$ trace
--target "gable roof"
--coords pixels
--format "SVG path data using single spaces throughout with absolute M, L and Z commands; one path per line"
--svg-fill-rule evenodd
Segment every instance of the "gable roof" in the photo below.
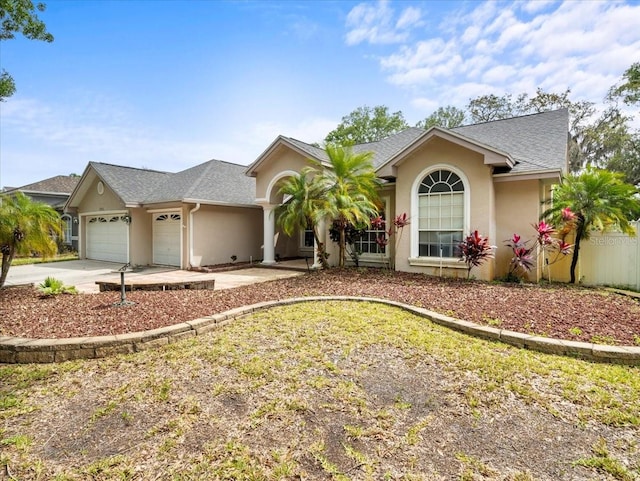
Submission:
M 472 140 L 477 141 L 509 153 L 516 163 L 510 173 L 514 174 L 545 170 L 566 170 L 568 141 L 568 134 L 569 118 L 567 109 L 556 110 L 506 119 L 458 127 L 451 130 Z
M 82 180 L 95 176 L 104 182 L 126 206 L 139 206 L 150 204 L 169 202 L 201 202 L 211 204 L 253 205 L 255 198 L 255 180 L 244 176 L 246 167 L 218 160 L 211 160 L 204 163 L 177 173 L 174 173 L 94 162 L 90 162 L 82 175 Z M 76 207 L 87 191 L 90 180 L 79 183 L 67 202 L 67 207 Z
M 80 180 L 80 176 L 71 176 L 59 175 L 53 177 L 19 187 L 15 188 L 7 188 L 5 192 L 18 191 L 32 193 L 42 193 L 53 194 L 70 195 Z
M 390 162 L 396 162 L 422 140 L 437 136 L 462 142 L 495 156 L 503 158 L 503 175 L 514 175 L 548 171 L 559 173 L 566 171 L 567 161 L 568 131 L 568 109 L 562 109 L 449 129 L 434 127 L 428 130 L 412 127 L 378 141 L 356 145 L 352 147 L 354 153 L 373 152 L 372 163 L 378 172 Z M 247 169 L 247 175 L 255 176 L 259 165 L 280 145 L 285 145 L 313 159 L 323 162 L 328 162 L 326 152 L 320 148 L 289 137 L 279 136 Z
M 144 204 L 174 201 L 202 201 L 211 203 L 240 205 L 247 204 L 253 204 L 255 200 L 255 180 L 244 175 L 246 167 L 228 162 L 217 160 L 212 160 L 169 176 L 165 181 L 144 198 Z
M 142 204 L 147 196 L 151 195 L 154 190 L 168 178 L 171 174 L 167 172 L 136 168 L 96 162 L 90 162 L 89 166 L 93 168 L 101 180 L 112 189 L 115 194 L 127 205 L 136 204 Z

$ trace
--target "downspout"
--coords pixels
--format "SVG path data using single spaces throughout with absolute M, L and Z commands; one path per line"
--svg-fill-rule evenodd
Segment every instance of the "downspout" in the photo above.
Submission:
M 200 209 L 201 205 L 199 201 L 194 208 L 189 211 L 189 267 L 192 268 L 194 267 L 193 263 L 194 249 L 194 221 L 193 223 L 194 213 Z

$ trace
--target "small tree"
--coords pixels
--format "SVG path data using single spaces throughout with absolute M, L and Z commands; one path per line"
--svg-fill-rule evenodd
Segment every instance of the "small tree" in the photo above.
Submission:
M 317 176 L 318 172 L 311 167 L 303 169 L 299 174 L 285 180 L 280 188 L 279 193 L 284 196 L 285 200 L 281 205 L 277 207 L 275 213 L 277 222 L 288 236 L 292 236 L 297 231 L 311 228 L 318 251 L 318 260 L 324 269 L 328 267 L 327 257 L 324 244 L 320 239 L 318 232 L 318 217 L 323 199 L 323 192 Z
M 329 164 L 321 170 L 316 179 L 322 193 L 322 200 L 316 213 L 318 219 L 324 218 L 333 220 L 339 234 L 339 267 L 344 267 L 346 254 L 346 230 L 350 224 L 357 229 L 368 227 L 371 219 L 378 215 L 378 189 L 380 182 L 371 161 L 372 153 L 353 153 L 351 149 L 337 145 L 329 144 L 326 148 Z
M 635 230 L 629 222 L 640 217 L 640 201 L 638 197 L 640 189 L 623 182 L 623 175 L 605 170 L 588 167 L 581 173 L 564 177 L 561 183 L 553 188 L 552 207 L 543 212 L 542 217 L 554 221 L 562 220 L 563 213 L 568 209 L 575 214 L 575 245 L 570 270 L 571 283 L 576 283 L 576 276 L 575 272 L 578 261 L 581 241 L 589 238 L 590 234 L 593 230 L 604 231 L 618 228 L 621 232 L 631 235 L 635 235 Z
M 11 264 L 16 254 L 26 255 L 36 252 L 40 254 L 45 258 L 55 255 L 58 250 L 54 236 L 62 235 L 61 222 L 60 216 L 53 208 L 46 204 L 33 201 L 21 192 L 15 194 L 0 196 L 0 251 L 2 255 L 2 262 L 0 274 L 0 289 L 4 286 Z
M 470 279 L 470 273 L 473 267 L 478 267 L 489 259 L 494 257 L 493 251 L 494 247 L 489 244 L 488 238 L 484 237 L 476 230 L 475 230 L 462 241 L 458 246 L 461 256 L 460 261 L 464 262 L 467 266 L 467 279 Z

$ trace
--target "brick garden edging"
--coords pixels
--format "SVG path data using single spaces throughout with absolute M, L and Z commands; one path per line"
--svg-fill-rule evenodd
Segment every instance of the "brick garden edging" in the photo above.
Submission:
M 640 365 L 640 347 L 630 346 L 612 346 L 548 338 L 480 325 L 468 321 L 460 320 L 421 308 L 394 301 L 375 298 L 339 296 L 296 298 L 264 302 L 233 309 L 225 312 L 166 327 L 140 332 L 109 336 L 56 339 L 34 339 L 0 336 L 0 363 L 43 363 L 62 362 L 67 360 L 100 358 L 112 355 L 133 353 L 169 344 L 190 337 L 201 335 L 218 328 L 239 317 L 261 310 L 277 306 L 318 301 L 344 301 L 373 302 L 393 306 L 427 319 L 433 322 L 477 337 L 506 343 L 518 347 L 552 354 L 569 356 L 593 361 L 633 365 Z

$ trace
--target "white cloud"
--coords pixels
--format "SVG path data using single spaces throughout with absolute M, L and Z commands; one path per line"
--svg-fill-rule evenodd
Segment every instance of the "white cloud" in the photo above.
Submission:
M 356 5 L 347 15 L 346 24 L 349 30 L 346 35 L 346 43 L 350 46 L 365 42 L 373 44 L 387 44 L 403 42 L 407 40 L 411 29 L 422 24 L 421 18 L 422 14 L 420 9 L 411 6 L 404 9 L 400 14 L 398 18 L 394 23 L 395 12 L 389 5 L 388 0 L 379 0 L 376 4 L 364 3 Z
M 434 99 L 440 99 L 440 105 L 452 104 L 464 106 L 470 97 L 490 93 L 535 93 L 536 87 L 559 92 L 571 87 L 573 99 L 601 102 L 608 89 L 631 63 L 640 60 L 640 29 L 637 22 L 640 17 L 640 5 L 636 3 L 606 2 L 601 1 L 581 2 L 568 0 L 563 2 L 500 3 L 491 1 L 467 4 L 466 11 L 458 11 L 448 16 L 436 31 L 425 31 L 412 44 L 406 43 L 387 55 L 380 57 L 380 65 L 390 83 L 408 89 L 414 97 L 412 106 L 432 109 Z

